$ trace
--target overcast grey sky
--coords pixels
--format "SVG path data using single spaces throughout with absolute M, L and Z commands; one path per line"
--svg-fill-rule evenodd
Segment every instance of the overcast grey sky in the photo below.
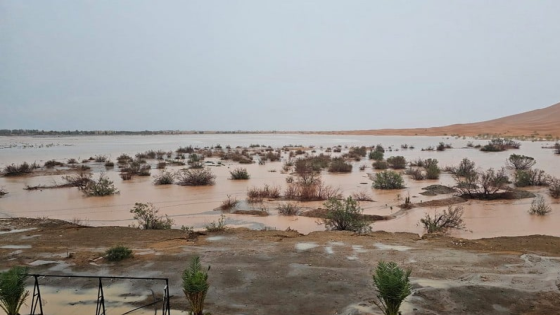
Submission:
M 193 130 L 336 130 L 424 127 L 479 121 L 548 106 L 560 101 L 560 1 L 517 0 L 489 1 L 372 1 L 284 0 L 116 1 L 44 1 L 0 0 L 0 128 L 26 128 L 52 130 L 81 129 L 151 130 L 170 129 Z

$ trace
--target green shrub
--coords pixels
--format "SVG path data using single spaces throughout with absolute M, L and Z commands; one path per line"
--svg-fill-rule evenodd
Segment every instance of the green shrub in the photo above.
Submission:
M 534 214 L 543 216 L 552 211 L 551 210 L 550 204 L 549 206 L 541 195 L 537 195 L 537 196 L 532 202 L 529 211 L 530 214 Z
M 458 167 L 454 170 L 454 174 L 457 176 L 464 177 L 472 175 L 475 171 L 475 163 L 467 158 L 464 158 L 460 163 Z
M 369 154 L 369 159 L 378 161 L 383 160 L 384 156 L 384 151 L 371 151 Z
M 539 186 L 545 186 L 549 184 L 549 178 L 543 170 L 535 169 L 527 169 L 529 170 L 520 169 L 515 172 L 515 176 L 514 183 L 516 187 Z
M 400 189 L 404 188 L 404 181 L 401 174 L 393 171 L 383 171 L 375 174 L 375 179 L 373 185 L 374 188 L 379 189 Z
M 411 294 L 411 286 L 409 278 L 411 273 L 410 269 L 405 271 L 399 267 L 396 263 L 392 262 L 386 263 L 380 260 L 373 276 L 373 283 L 377 292 L 376 297 L 378 298 L 374 302 L 382 312 L 385 315 L 398 315 L 400 307 L 405 298 Z
M 549 193 L 552 198 L 560 198 L 560 179 L 554 178 L 553 178 L 549 180 Z
M 389 166 L 387 162 L 382 160 L 377 160 L 379 161 L 375 161 L 372 165 L 373 168 L 379 170 L 386 170 L 388 167 Z
M 159 209 L 156 209 L 154 205 L 150 203 L 135 203 L 135 206 L 130 211 L 130 213 L 134 214 L 134 219 L 137 220 L 138 228 L 147 230 L 150 229 L 156 230 L 167 229 L 171 229 L 174 221 L 166 215 L 159 215 Z
M 203 313 L 204 303 L 209 286 L 208 279 L 208 272 L 210 269 L 210 265 L 206 271 L 203 271 L 201 266 L 199 257 L 196 256 L 192 258 L 190 266 L 184 270 L 182 277 L 183 283 L 183 292 L 190 303 L 193 315 L 202 315 Z
M 506 139 L 496 138 L 498 139 L 493 139 L 488 142 L 489 143 L 485 145 L 479 150 L 486 152 L 499 152 L 504 151 L 508 149 L 519 149 L 519 148 L 521 144 L 510 139 Z
M 348 197 L 347 199 L 342 201 L 332 198 L 327 201 L 324 205 L 327 209 L 327 213 L 323 221 L 327 230 L 344 230 L 362 233 L 370 231 L 369 223 L 363 219 L 363 211 L 352 197 Z
M 115 187 L 113 181 L 109 180 L 109 179 L 105 174 L 101 173 L 97 181 L 91 180 L 87 183 L 83 189 L 83 193 L 87 196 L 107 196 L 119 193 L 119 192 Z
M 216 177 L 209 168 L 205 168 L 201 169 L 190 169 L 184 170 L 178 174 L 178 184 L 184 186 L 197 186 L 214 185 Z
M 232 171 L 230 171 L 232 181 L 233 180 L 246 180 L 250 179 L 250 176 L 246 168 L 237 168 Z
M 290 216 L 296 216 L 300 214 L 301 210 L 301 209 L 297 204 L 293 203 L 285 203 L 278 205 L 277 209 L 279 214 L 279 215 Z
M 387 162 L 391 168 L 396 169 L 405 169 L 406 167 L 406 159 L 402 156 L 392 156 L 387 159 Z
M 157 185 L 168 185 L 173 184 L 176 176 L 176 174 L 172 172 L 168 171 L 162 171 L 162 173 L 161 174 L 154 177 L 154 184 Z
M 452 206 L 448 206 L 448 209 L 443 211 L 443 213 L 439 213 L 435 212 L 433 217 L 426 213 L 425 217 L 420 220 L 421 223 L 424 227 L 427 233 L 445 233 L 451 229 L 464 229 L 464 223 L 462 218 L 463 214 L 463 208 L 459 206 L 453 208 Z
M 426 178 L 432 180 L 439 179 L 439 178 L 441 171 L 437 165 L 437 159 L 435 164 L 431 163 L 430 164 L 426 164 L 425 168 L 426 172 Z
M 226 219 L 224 215 L 222 214 L 218 220 L 217 222 L 212 222 L 208 225 L 206 226 L 206 230 L 209 232 L 220 232 L 225 230 L 226 228 L 225 219 Z
M 527 156 L 523 155 L 511 154 L 509 158 L 506 161 L 506 166 L 508 169 L 519 170 L 527 170 L 529 169 L 536 164 L 536 162 L 534 158 Z
M 107 261 L 120 261 L 129 258 L 133 257 L 132 252 L 132 250 L 122 245 L 119 245 L 112 247 L 105 252 L 106 256 Z
M 500 191 L 506 188 L 510 181 L 503 168 L 498 171 L 496 171 L 491 168 L 484 172 L 480 172 L 474 171 L 466 176 L 462 177 L 454 176 L 457 183 L 456 188 L 460 191 L 461 196 L 476 199 L 493 199 Z
M 19 315 L 19 311 L 29 294 L 29 292 L 25 288 L 25 281 L 28 276 L 28 269 L 25 267 L 16 266 L 4 272 L 0 273 L 0 308 L 4 310 L 7 315 Z
M 333 158 L 330 163 L 328 170 L 330 172 L 351 172 L 352 170 L 352 164 L 345 162 L 343 158 Z

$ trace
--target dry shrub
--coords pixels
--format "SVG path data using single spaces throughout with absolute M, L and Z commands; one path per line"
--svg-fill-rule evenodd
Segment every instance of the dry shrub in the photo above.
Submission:
M 300 214 L 301 210 L 301 209 L 297 204 L 293 203 L 285 203 L 278 205 L 277 209 L 279 214 L 279 215 L 290 216 L 296 216 Z
M 352 194 L 352 198 L 357 201 L 373 201 L 373 199 L 367 192 L 361 191 L 362 192 L 357 192 Z
M 178 181 L 177 181 L 179 185 L 186 186 L 197 186 L 214 185 L 216 177 L 209 168 L 204 168 L 200 169 L 187 169 L 182 171 L 177 174 Z

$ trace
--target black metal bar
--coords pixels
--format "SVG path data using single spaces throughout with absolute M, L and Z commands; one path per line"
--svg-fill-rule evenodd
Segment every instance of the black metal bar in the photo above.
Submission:
M 133 312 L 142 308 L 154 305 L 162 301 L 161 299 L 159 299 L 155 300 L 156 301 L 150 303 L 136 308 L 126 312 L 121 315 L 125 315 Z
M 98 296 L 97 302 L 96 315 L 104 315 L 106 314 L 105 305 L 104 295 L 102 281 L 102 277 L 99 277 L 99 281 Z M 101 311 L 102 309 L 102 313 Z
M 162 315 L 170 315 L 170 299 L 169 284 L 169 280 L 167 279 L 165 279 L 166 285 L 164 289 L 164 295 L 163 310 Z
M 40 288 L 38 280 L 38 275 L 33 275 L 35 281 L 34 282 L 34 287 L 32 300 L 31 309 L 31 315 L 43 315 L 42 301 L 40 292 Z M 37 306 L 39 306 L 39 309 L 40 313 L 36 313 Z
M 113 276 L 95 276 L 73 275 L 51 275 L 33 274 L 29 274 L 29 276 L 48 277 L 69 278 L 90 278 L 113 279 L 117 279 L 144 280 L 153 280 L 168 281 L 168 278 L 157 278 L 135 277 Z

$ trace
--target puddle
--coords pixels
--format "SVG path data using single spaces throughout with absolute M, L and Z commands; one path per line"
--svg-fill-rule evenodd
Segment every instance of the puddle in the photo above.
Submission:
M 3 245 L 5 246 L 0 246 L 0 248 L 5 249 L 27 249 L 31 248 L 31 245 Z
M 59 261 L 55 261 L 41 260 L 37 260 L 27 264 L 30 266 L 39 266 L 51 264 L 55 264 L 59 263 Z
M 327 246 L 326 248 L 325 246 L 325 252 L 330 255 L 334 254 L 333 248 L 331 246 Z
M 374 245 L 377 249 L 384 250 L 388 250 L 403 251 L 407 251 L 412 249 L 411 247 L 395 245 L 388 245 L 380 243 L 375 243 Z
M 35 230 L 38 228 L 28 228 L 26 229 L 17 229 L 6 231 L 0 231 L 0 235 L 5 234 L 17 233 L 31 231 L 31 230 Z
M 358 260 L 358 257 L 356 256 L 347 256 L 346 259 L 352 261 Z
M 421 278 L 414 278 L 414 280 L 411 276 L 411 283 L 417 284 L 421 286 L 422 287 L 431 287 L 437 289 L 445 289 L 449 288 L 453 285 L 450 281 L 442 280 L 437 280 Z
M 365 253 L 368 251 L 362 248 L 364 247 L 361 245 L 352 245 L 352 248 L 354 252 L 359 253 Z
M 327 243 L 332 246 L 344 246 L 345 244 L 346 243 L 334 241 L 332 242 Z
M 21 239 L 24 240 L 30 239 L 42 236 L 40 235 L 24 235 L 26 236 L 22 236 Z
M 310 249 L 314 248 L 318 246 L 319 245 L 313 242 L 305 242 L 303 243 L 297 243 L 295 246 L 296 250 L 301 251 L 309 250 Z
M 222 236 L 214 236 L 210 237 L 207 237 L 206 240 L 211 241 L 218 241 L 226 239 L 226 237 Z

